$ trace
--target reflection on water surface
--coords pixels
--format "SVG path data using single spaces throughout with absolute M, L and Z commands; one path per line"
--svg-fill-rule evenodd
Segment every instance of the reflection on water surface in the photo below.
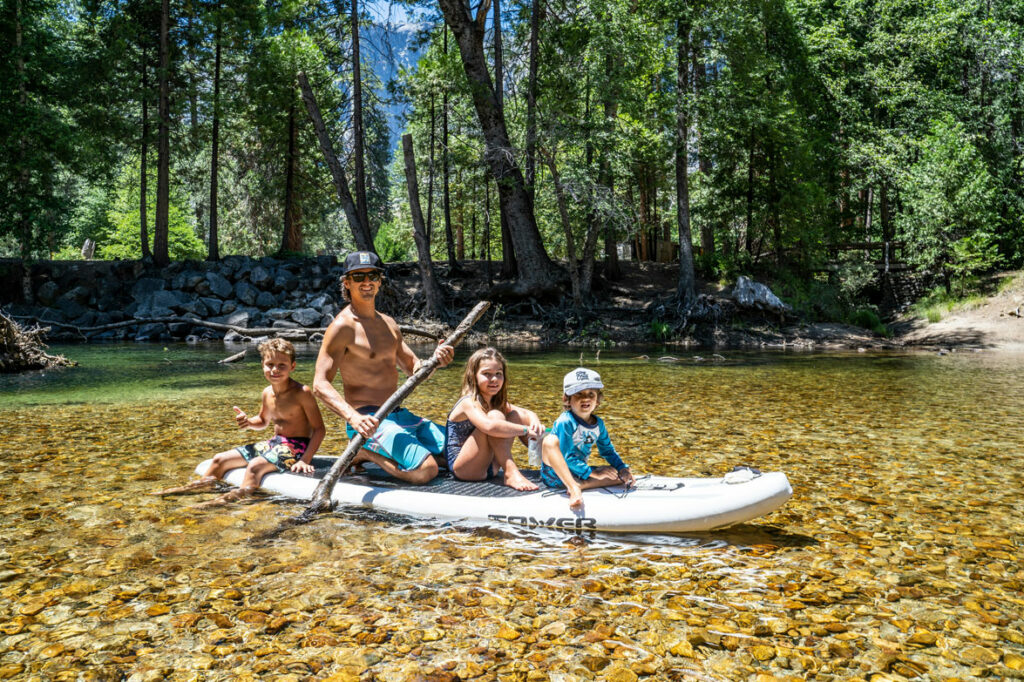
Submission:
M 151 346 L 85 346 L 54 349 L 82 363 L 75 369 L 0 378 L 0 413 L 4 426 L 0 540 L 0 678 L 29 679 L 580 679 L 701 679 L 1002 678 L 1024 676 L 1024 508 L 1019 461 L 1024 440 L 1024 386 L 1020 380 L 1021 356 L 1006 354 L 901 355 L 737 354 L 660 363 L 606 350 L 596 364 L 608 386 L 602 412 L 616 446 L 636 471 L 675 475 L 720 474 L 739 462 L 788 473 L 796 495 L 783 509 L 753 523 L 703 536 L 566 536 L 553 531 L 452 524 L 349 509 L 274 534 L 300 507 L 273 497 L 202 513 L 187 508 L 211 494 L 160 500 L 144 493 L 185 479 L 199 459 L 239 443 L 230 405 L 254 409 L 264 383 L 254 352 L 243 365 L 217 365 L 225 350 Z M 578 353 L 510 354 L 511 397 L 550 421 L 558 412 L 561 376 L 579 362 Z M 440 420 L 457 395 L 461 371 L 441 371 L 407 401 L 407 407 Z M 340 452 L 345 443 L 341 425 L 331 417 L 324 452 Z M 312 379 L 313 348 L 299 356 L 298 380 Z

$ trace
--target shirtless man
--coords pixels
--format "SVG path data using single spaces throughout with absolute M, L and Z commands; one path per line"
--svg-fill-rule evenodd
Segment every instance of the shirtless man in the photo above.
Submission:
M 375 310 L 375 301 L 384 275 L 379 257 L 371 252 L 354 252 L 346 258 L 342 279 L 343 296 L 351 303 L 337 315 L 326 331 L 316 364 L 312 391 L 327 408 L 345 420 L 349 438 L 358 433 L 368 439 L 353 460 L 354 464 L 367 461 L 373 462 L 395 477 L 414 484 L 426 484 L 438 474 L 438 466 L 433 456 L 441 454 L 444 446 L 444 431 L 431 421 L 420 418 L 403 408 L 396 409 L 381 422 L 373 414 L 397 390 L 399 366 L 408 376 L 419 370 L 421 363 L 406 343 L 394 319 Z M 454 348 L 441 342 L 433 353 L 441 366 L 447 366 L 454 359 Z M 331 383 L 340 371 L 343 384 L 343 397 Z

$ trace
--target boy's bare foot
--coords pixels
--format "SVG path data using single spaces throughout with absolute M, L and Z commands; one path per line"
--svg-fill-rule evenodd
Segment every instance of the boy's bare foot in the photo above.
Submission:
M 177 486 L 158 491 L 151 492 L 150 494 L 156 496 L 163 496 L 177 494 L 196 492 L 203 492 L 213 487 L 217 480 L 215 477 L 205 477 L 181 486 Z
M 509 472 L 506 470 L 504 480 L 505 485 L 516 490 L 525 491 L 537 490 L 538 486 L 525 477 L 521 472 L 517 471 Z
M 582 491 L 580 488 L 576 487 L 568 491 L 569 495 L 569 508 L 575 510 L 583 510 Z
M 254 489 L 248 488 L 243 489 L 236 489 L 222 495 L 209 501 L 197 504 L 192 506 L 193 509 L 203 509 L 223 506 L 243 499 L 254 494 Z

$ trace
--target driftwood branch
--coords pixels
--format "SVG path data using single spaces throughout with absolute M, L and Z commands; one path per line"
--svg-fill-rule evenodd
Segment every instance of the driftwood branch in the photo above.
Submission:
M 330 497 L 336 483 L 350 465 L 356 453 L 366 441 L 365 437 L 357 433 L 351 440 L 345 450 L 319 484 L 314 492 L 310 504 L 300 518 L 308 521 L 316 514 L 331 507 Z M 373 415 L 381 422 L 421 383 L 425 380 L 438 365 L 437 359 L 432 355 L 429 359 L 421 363 L 420 369 L 408 378 L 385 402 Z M 490 305 L 488 301 L 480 301 L 443 343 L 453 346 L 457 345 L 474 324 L 478 321 Z
M 70 329 L 85 337 L 87 332 L 107 331 L 112 329 L 151 323 L 189 323 L 198 327 L 204 327 L 224 331 L 234 331 L 248 336 L 278 334 L 293 332 L 299 332 L 307 334 L 326 333 L 326 327 L 311 328 L 307 327 L 281 328 L 273 327 L 248 328 L 239 326 L 213 322 L 191 317 L 170 317 L 142 318 L 95 326 L 81 327 L 66 323 L 46 320 L 30 316 L 16 316 L 15 319 L 28 320 L 41 324 Z M 414 327 L 402 325 L 399 330 L 405 335 L 419 336 L 436 340 L 440 338 L 438 334 Z
M 49 329 L 37 327 L 33 329 L 25 329 L 4 313 L 0 311 L 0 373 L 10 373 L 28 370 L 64 366 L 70 366 L 78 364 L 61 356 L 51 355 L 45 352 L 46 346 L 41 339 Z

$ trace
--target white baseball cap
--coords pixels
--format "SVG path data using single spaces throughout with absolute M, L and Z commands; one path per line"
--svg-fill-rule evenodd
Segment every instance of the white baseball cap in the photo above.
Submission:
M 584 368 L 580 367 L 566 374 L 563 380 L 563 390 L 564 394 L 570 396 L 587 389 L 603 389 L 604 387 L 600 376 L 597 372 Z

